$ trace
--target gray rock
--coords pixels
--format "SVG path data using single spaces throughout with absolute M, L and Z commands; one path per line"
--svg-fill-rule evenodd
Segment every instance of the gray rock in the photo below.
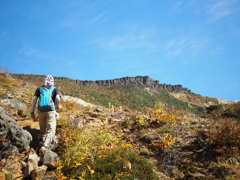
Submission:
M 22 110 L 27 109 L 27 105 L 24 103 L 23 103 L 16 99 L 0 99 L 0 105 L 6 105 L 12 107 L 12 108 Z
M 13 146 L 10 142 L 9 140 L 6 141 L 1 143 L 0 150 L 1 154 L 0 152 L 0 160 L 3 158 L 9 157 L 8 156 L 18 152 L 18 151 L 17 147 Z
M 32 139 L 32 137 L 30 133 L 22 128 L 22 127 L 21 127 L 14 126 L 10 127 L 8 134 L 8 136 L 7 136 L 10 140 L 12 144 L 12 145 L 16 146 L 19 150 L 24 150 L 28 148 L 29 148 L 29 144 L 31 143 Z
M 0 158 L 6 157 L 10 155 L 17 149 L 21 151 L 26 149 L 29 148 L 29 145 L 32 140 L 32 137 L 30 133 L 29 133 L 21 127 L 17 127 L 16 125 L 16 121 L 12 118 L 9 115 L 6 111 L 5 109 L 0 106 L 0 138 L 5 140 L 1 143 L 0 150 Z
M 10 116 L 3 107 L 0 106 L 0 119 L 1 119 L 5 122 L 10 126 L 11 125 L 15 125 L 16 123 L 16 121 L 12 118 Z
M 9 125 L 4 121 L 2 120 L 4 119 L 0 119 L 0 139 L 3 139 L 7 137 L 7 134 L 9 130 Z
M 58 155 L 56 153 L 49 150 L 46 150 L 43 158 L 43 165 L 45 165 L 50 169 L 55 169 L 57 167 L 57 163 L 60 159 Z

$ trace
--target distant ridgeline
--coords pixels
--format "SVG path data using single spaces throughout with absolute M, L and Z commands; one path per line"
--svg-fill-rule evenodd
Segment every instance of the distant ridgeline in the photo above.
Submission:
M 53 77 L 56 79 L 63 81 L 68 81 L 73 82 L 80 85 L 98 85 L 102 86 L 117 85 L 124 85 L 131 84 L 144 85 L 151 88 L 157 88 L 163 90 L 169 91 L 170 92 L 185 93 L 189 93 L 192 91 L 189 89 L 185 88 L 181 85 L 174 85 L 164 84 L 160 84 L 158 80 L 154 80 L 152 79 L 148 76 L 137 76 L 135 77 L 125 77 L 108 80 L 86 81 L 88 80 L 83 81 L 81 80 L 75 80 L 64 77 Z M 26 80 L 31 77 L 39 78 L 43 78 L 43 76 L 41 75 L 34 75 L 14 74 L 10 74 L 14 77 L 19 78 L 23 78 Z
M 65 81 L 72 81 L 76 83 L 76 84 L 85 85 L 100 85 L 104 86 L 121 84 L 123 85 L 130 84 L 145 85 L 152 88 L 157 88 L 171 92 L 185 93 L 189 93 L 192 91 L 188 89 L 181 86 L 183 85 L 174 85 L 164 84 L 160 84 L 158 80 L 154 80 L 152 79 L 148 76 L 137 76 L 135 77 L 125 77 L 109 80 L 104 80 L 90 81 L 72 80 L 68 78 L 62 77 L 54 77 L 57 79 Z

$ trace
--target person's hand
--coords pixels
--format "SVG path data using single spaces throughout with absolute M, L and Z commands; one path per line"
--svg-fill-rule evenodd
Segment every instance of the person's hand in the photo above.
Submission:
M 32 121 L 37 121 L 37 119 L 35 113 L 33 113 L 35 112 L 31 113 L 31 118 L 34 120 Z
M 56 110 L 61 110 L 62 108 L 61 104 L 60 106 L 59 104 L 56 108 L 58 109 Z

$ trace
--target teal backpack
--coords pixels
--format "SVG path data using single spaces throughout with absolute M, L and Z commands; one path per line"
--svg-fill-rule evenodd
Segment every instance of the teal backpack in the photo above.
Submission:
M 53 86 L 49 89 L 45 89 L 42 87 L 40 87 L 40 93 L 39 106 L 38 104 L 39 111 L 53 111 L 55 110 L 55 106 L 53 101 L 52 98 L 52 93 L 55 87 Z

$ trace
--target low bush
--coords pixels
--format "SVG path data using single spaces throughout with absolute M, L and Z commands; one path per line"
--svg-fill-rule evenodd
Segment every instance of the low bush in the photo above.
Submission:
M 234 103 L 226 106 L 226 110 L 223 112 L 223 116 L 226 117 L 236 118 L 240 123 L 240 102 L 236 102 L 238 103 Z
M 107 156 L 106 157 L 102 156 L 96 158 L 93 163 L 85 161 L 81 166 L 78 166 L 69 170 L 65 171 L 65 175 L 72 178 L 77 179 L 77 178 L 81 179 L 94 179 L 92 180 L 101 179 L 140 179 L 138 178 L 145 179 L 153 179 L 151 180 L 158 179 L 158 178 L 155 172 L 154 172 L 151 164 L 147 163 L 145 159 L 137 154 L 133 152 L 129 151 L 123 151 L 119 150 L 111 153 Z M 87 164 L 92 164 L 91 166 Z
M 127 143 L 120 138 L 120 135 L 112 134 L 106 129 L 100 129 L 80 131 L 77 129 L 71 129 L 66 126 L 64 130 L 60 133 L 60 146 L 58 152 L 62 160 L 59 164 L 57 169 L 55 172 L 57 178 L 62 179 L 133 179 L 137 178 L 152 179 L 158 179 L 151 165 L 144 160 L 144 158 L 140 156 L 136 153 L 132 152 L 133 146 Z
M 240 102 L 237 102 L 235 103 L 223 105 L 223 104 L 214 105 L 207 107 L 207 111 L 211 116 L 212 117 L 216 119 L 221 117 L 232 118 L 236 118 L 239 122 L 240 120 Z
M 217 146 L 239 146 L 240 142 L 240 124 L 234 120 L 233 119 L 221 118 L 217 120 L 215 120 L 213 121 L 208 133 L 208 141 L 212 144 L 216 145 Z

